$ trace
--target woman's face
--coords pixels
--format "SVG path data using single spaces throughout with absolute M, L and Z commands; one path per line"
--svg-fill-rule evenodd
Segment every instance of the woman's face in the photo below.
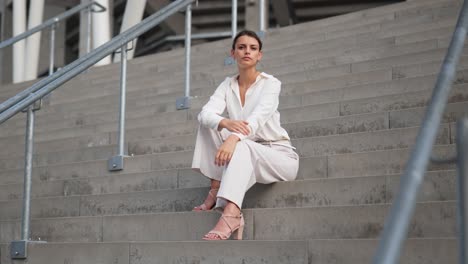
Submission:
M 235 49 L 231 51 L 231 55 L 236 61 L 239 68 L 244 68 L 255 67 L 257 63 L 262 57 L 262 53 L 259 49 L 259 45 L 258 41 L 254 38 L 249 36 L 242 36 L 237 39 L 235 45 Z

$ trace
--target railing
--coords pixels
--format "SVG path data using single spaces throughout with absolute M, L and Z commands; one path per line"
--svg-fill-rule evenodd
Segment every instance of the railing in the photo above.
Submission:
M 399 192 L 391 208 L 390 215 L 384 228 L 382 237 L 373 260 L 373 264 L 395 264 L 399 262 L 402 245 L 405 239 L 410 221 L 416 205 L 418 191 L 424 178 L 424 174 L 431 158 L 431 153 L 451 88 L 452 82 L 454 78 L 457 64 L 462 53 L 467 32 L 468 24 L 468 4 L 465 0 L 463 5 L 450 46 L 440 72 L 418 136 L 417 141 L 400 182 Z M 432 159 L 438 162 L 457 162 L 459 183 L 458 196 L 460 263 L 466 263 L 468 251 L 467 244 L 468 231 L 465 224 L 468 219 L 468 197 L 465 192 L 468 187 L 468 118 L 463 118 L 458 124 L 457 137 L 457 157 L 446 160 Z
M 91 12 L 103 12 L 107 9 L 95 1 L 78 5 L 63 13 L 50 19 L 35 27 L 16 36 L 4 41 L 0 43 L 0 50 L 11 45 L 30 36 L 47 28 L 51 29 L 50 40 L 49 75 L 53 74 L 54 64 L 54 57 L 55 29 L 58 23 L 65 20 L 71 16 L 85 9 L 89 10 L 88 11 L 88 21 L 90 21 Z M 88 23 L 87 32 L 87 52 L 91 51 L 90 50 L 90 23 Z M 97 10 L 93 9 L 93 5 L 99 8 Z
M 35 243 L 29 240 L 30 232 L 29 228 L 30 222 L 30 198 L 32 165 L 34 118 L 34 111 L 33 104 L 63 84 L 95 64 L 118 49 L 120 49 L 121 55 L 121 82 L 119 136 L 119 155 L 111 158 L 109 161 L 109 170 L 115 170 L 122 169 L 123 165 L 124 149 L 123 144 L 124 140 L 125 102 L 126 64 L 126 58 L 127 44 L 163 21 L 171 15 L 186 7 L 187 11 L 190 11 L 191 5 L 195 0 L 176 0 L 131 28 L 82 57 L 64 67 L 60 70 L 34 84 L 11 98 L 0 104 L 0 124 L 1 124 L 24 109 L 27 109 L 26 147 L 23 209 L 21 240 L 11 242 L 11 256 L 15 259 L 23 259 L 27 258 L 27 249 L 28 243 Z M 188 29 L 186 39 L 190 40 L 190 31 Z M 8 45 L 14 44 L 14 40 L 9 40 Z M 15 38 L 20 38 L 20 35 Z
M 163 21 L 168 17 L 185 7 L 186 16 L 185 29 L 185 88 L 184 97 L 176 99 L 177 109 L 185 109 L 190 107 L 190 49 L 192 36 L 191 31 L 191 7 L 194 0 L 177 0 L 160 10 L 156 13 L 89 53 L 90 45 L 89 33 L 87 44 L 88 54 L 65 66 L 59 72 L 53 73 L 53 51 L 51 57 L 49 76 L 45 78 L 0 104 L 0 125 L 4 122 L 26 108 L 27 116 L 26 141 L 25 148 L 25 163 L 24 186 L 23 211 L 21 235 L 21 240 L 11 242 L 11 256 L 15 259 L 27 259 L 27 249 L 28 243 L 38 242 L 29 240 L 31 179 L 32 173 L 32 159 L 34 136 L 34 112 L 39 109 L 34 106 L 34 103 L 104 58 L 119 49 L 121 57 L 120 102 L 118 133 L 118 154 L 108 160 L 108 169 L 111 171 L 123 169 L 125 153 L 125 124 L 126 90 L 127 49 L 127 44 L 139 36 Z M 89 10 L 88 15 L 93 11 L 98 12 L 106 10 L 101 5 L 92 2 L 79 5 L 58 16 L 47 21 L 40 25 L 11 39 L 0 43 L 0 49 L 10 45 L 43 29 L 49 27 L 53 30 L 58 22 L 86 8 Z M 237 31 L 237 0 L 233 0 L 232 13 L 232 31 L 230 35 L 233 39 Z M 193 38 L 220 36 L 229 36 L 224 31 L 212 34 L 198 34 Z M 261 1 L 259 18 L 264 19 L 265 6 L 264 1 Z M 259 34 L 263 36 L 265 25 L 262 21 Z M 92 5 L 97 5 L 101 10 L 92 10 Z M 88 16 L 88 32 L 90 32 L 90 20 Z
M 225 38 L 229 37 L 234 38 L 237 33 L 237 27 L 238 19 L 237 15 L 238 9 L 238 0 L 232 0 L 231 17 L 231 31 L 212 32 L 206 33 L 199 33 L 191 34 L 191 39 L 214 39 Z M 260 0 L 259 7 L 259 15 L 258 13 L 259 21 L 259 31 L 257 32 L 260 37 L 264 37 L 265 33 L 267 29 L 266 14 L 267 8 L 264 0 Z M 185 35 L 172 35 L 164 38 L 151 44 L 147 47 L 145 47 L 146 50 L 150 50 L 154 48 L 162 45 L 168 42 L 185 40 Z M 177 107 L 181 109 L 185 109 L 183 105 L 177 105 Z M 228 61 L 224 64 L 232 64 L 234 61 Z M 183 103 L 182 98 L 180 102 Z M 145 51 L 140 53 L 145 53 Z

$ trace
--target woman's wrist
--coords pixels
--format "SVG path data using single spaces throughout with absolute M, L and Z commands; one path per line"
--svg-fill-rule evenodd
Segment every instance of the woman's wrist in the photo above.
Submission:
M 229 141 L 237 142 L 240 141 L 240 138 L 236 135 L 232 134 L 226 139 L 226 141 L 230 140 Z

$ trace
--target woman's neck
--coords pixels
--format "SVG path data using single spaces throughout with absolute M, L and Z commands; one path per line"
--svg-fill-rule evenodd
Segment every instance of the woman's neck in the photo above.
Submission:
M 253 83 L 254 83 L 259 73 L 256 68 L 251 68 L 247 69 L 239 69 L 239 73 L 238 80 L 239 85 L 248 87 Z

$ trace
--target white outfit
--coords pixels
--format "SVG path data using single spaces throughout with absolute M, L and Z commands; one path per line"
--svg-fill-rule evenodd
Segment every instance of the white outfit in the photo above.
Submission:
M 290 143 L 288 133 L 280 126 L 280 115 L 278 111 L 279 97 L 282 83 L 274 77 L 262 72 L 257 78 L 255 82 L 247 91 L 245 95 L 245 103 L 242 107 L 239 91 L 237 76 L 227 78 L 218 87 L 198 116 L 200 126 L 198 131 L 192 167 L 211 179 L 220 180 L 221 185 L 217 195 L 217 208 L 223 208 L 227 200 L 233 202 L 240 208 L 246 191 L 256 182 L 266 184 L 278 181 L 288 181 L 296 179 L 299 163 L 299 159 Z M 232 134 L 238 136 L 241 140 L 237 143 L 232 157 L 228 165 L 222 167 L 215 165 L 215 155 L 225 139 Z M 250 132 L 248 136 L 237 133 L 233 133 L 225 129 L 218 131 L 219 122 L 225 118 L 220 115 L 227 109 L 228 118 L 234 120 L 244 120 L 248 122 Z

